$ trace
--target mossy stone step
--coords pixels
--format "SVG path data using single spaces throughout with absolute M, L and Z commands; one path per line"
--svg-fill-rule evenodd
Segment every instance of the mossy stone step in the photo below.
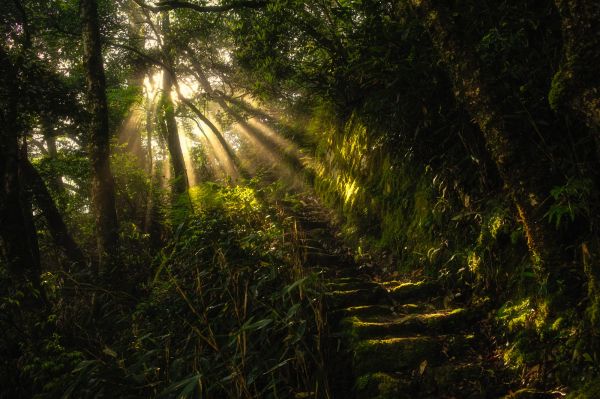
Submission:
M 346 308 L 336 310 L 332 312 L 335 316 L 339 316 L 339 320 L 340 319 L 351 317 L 368 318 L 380 316 L 385 316 L 396 315 L 395 310 L 393 306 L 389 305 L 360 305 L 358 306 L 353 306 Z
M 356 398 L 383 399 L 413 398 L 434 399 L 450 398 L 473 399 L 483 399 L 491 397 L 498 397 L 499 393 L 503 388 L 501 384 L 495 383 L 493 373 L 478 364 L 449 364 L 437 367 L 430 367 L 426 364 L 409 374 L 376 372 L 364 375 L 358 378 L 355 386 Z
M 353 361 L 356 374 L 360 375 L 378 371 L 387 372 L 392 372 L 418 368 L 424 361 L 433 366 L 439 365 L 448 359 L 467 351 L 474 339 L 472 335 L 449 335 L 432 337 L 428 336 L 400 337 L 381 339 L 372 339 L 359 341 L 353 345 L 354 357 Z
M 378 284 L 371 281 L 367 281 L 359 279 L 354 280 L 338 281 L 333 281 L 326 284 L 327 287 L 333 290 L 341 290 L 364 289 L 383 290 L 383 288 Z
M 364 375 L 360 377 L 356 380 L 355 388 L 356 398 L 359 399 L 411 399 L 415 396 L 408 390 L 406 388 L 410 381 L 402 380 L 398 376 L 382 372 L 377 372 Z
M 394 310 L 399 314 L 405 314 L 426 313 L 433 312 L 437 309 L 434 305 L 427 303 L 420 302 L 422 303 L 407 303 L 401 304 L 394 306 Z
M 305 264 L 309 267 L 319 266 L 323 267 L 332 268 L 345 268 L 346 266 L 351 264 L 349 256 L 346 254 L 341 253 L 339 254 L 335 254 L 322 250 L 318 250 L 314 251 L 307 251 L 306 256 Z M 349 271 L 346 273 L 356 273 L 356 271 L 350 272 Z M 338 270 L 339 272 L 344 270 Z
M 397 302 L 404 302 L 408 300 L 415 301 L 429 298 L 433 296 L 440 295 L 442 292 L 440 285 L 436 283 L 428 281 L 419 281 L 417 282 L 390 282 L 382 283 L 383 286 L 387 291 L 392 299 Z
M 418 334 L 451 333 L 459 331 L 468 327 L 470 322 L 474 319 L 474 312 L 459 308 L 460 309 L 446 310 L 433 313 L 404 315 L 388 321 L 389 317 L 378 316 L 374 317 L 365 317 L 361 318 L 356 316 L 346 319 L 342 322 L 349 336 L 355 339 L 361 339 L 379 336 L 379 337 L 402 336 Z
M 467 399 L 481 399 L 500 396 L 504 390 L 504 386 L 497 381 L 494 372 L 478 363 L 451 363 L 453 362 L 437 367 L 426 367 L 419 379 L 414 380 L 415 389 L 422 395 L 438 398 L 452 397 L 453 398 L 458 397 Z
M 382 289 L 353 289 L 351 290 L 342 290 L 332 291 L 325 294 L 325 299 L 330 309 L 349 308 L 347 307 L 359 306 L 367 304 L 374 305 L 381 305 L 390 304 L 389 298 L 387 296 L 386 292 Z

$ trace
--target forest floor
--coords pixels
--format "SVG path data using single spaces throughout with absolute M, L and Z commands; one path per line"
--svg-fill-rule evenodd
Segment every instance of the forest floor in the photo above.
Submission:
M 331 374 L 334 397 L 353 397 L 369 399 L 416 398 L 442 399 L 483 398 L 555 398 L 565 396 L 557 393 L 543 392 L 523 387 L 517 375 L 503 366 L 502 349 L 494 346 L 489 301 L 478 300 L 456 288 L 446 287 L 442 283 L 418 276 L 401 276 L 384 273 L 371 261 L 361 265 L 356 262 L 351 249 L 343 245 L 334 225 L 329 222 L 331 214 L 312 197 L 307 197 L 295 204 L 293 213 L 301 229 L 307 253 L 306 266 L 310 268 L 322 268 L 325 276 L 327 318 L 329 326 L 329 370 Z

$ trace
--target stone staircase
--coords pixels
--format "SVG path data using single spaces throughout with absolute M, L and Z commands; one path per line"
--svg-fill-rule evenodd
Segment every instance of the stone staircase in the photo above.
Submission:
M 327 216 L 316 200 L 309 200 L 299 209 L 289 212 L 297 220 L 306 250 L 306 264 L 309 268 L 322 270 L 325 277 L 325 303 L 330 334 L 329 345 L 330 368 L 334 398 L 347 399 L 548 399 L 556 396 L 530 389 L 519 389 L 514 375 L 505 370 L 488 338 L 483 333 L 487 310 L 486 304 L 458 303 L 447 298 L 455 298 L 436 282 L 424 280 L 412 281 L 375 281 L 373 276 L 361 271 L 351 255 L 351 251 L 342 246 L 329 225 Z
M 477 336 L 477 323 L 483 315 L 483 309 L 477 309 L 443 306 L 441 298 L 436 295 L 444 291 L 437 284 L 425 281 L 376 283 L 360 278 L 345 277 L 333 280 L 328 286 L 330 290 L 326 295 L 334 329 L 334 334 L 340 341 L 339 347 L 349 352 L 349 368 L 354 380 L 350 393 L 357 398 L 381 399 L 428 398 L 502 398 L 507 389 L 481 337 Z

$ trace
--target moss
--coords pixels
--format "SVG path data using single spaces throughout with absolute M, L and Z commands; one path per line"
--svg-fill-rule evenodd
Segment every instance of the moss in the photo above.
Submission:
M 429 364 L 438 363 L 441 358 L 442 341 L 429 337 L 403 337 L 401 338 L 377 339 L 366 340 L 359 342 L 355 347 L 355 357 L 354 362 L 355 368 L 359 373 L 379 370 L 388 372 L 414 367 L 424 360 L 428 360 Z
M 377 289 L 362 289 L 340 290 L 327 293 L 326 295 L 332 308 L 344 308 L 368 304 L 382 304 L 386 302 L 385 294 L 381 288 Z
M 392 309 L 392 306 L 376 305 L 362 305 L 360 306 L 355 306 L 349 307 L 343 310 L 345 315 L 349 316 L 368 317 L 377 316 L 382 315 L 389 314 Z
M 391 286 L 387 287 L 389 294 L 397 301 L 403 301 L 408 299 L 415 300 L 430 296 L 440 289 L 437 284 L 427 281 L 420 281 L 418 282 L 413 282 L 401 283 L 395 286 Z
M 424 361 L 433 366 L 439 364 L 448 356 L 455 356 L 463 352 L 473 340 L 473 335 L 456 335 L 454 336 L 445 336 L 429 337 L 425 336 L 407 337 L 399 337 L 383 339 L 375 339 L 360 341 L 354 347 L 354 367 L 358 374 L 364 374 L 375 371 L 393 372 L 405 369 L 415 368 Z
M 400 399 L 409 398 L 408 394 L 402 392 L 402 383 L 398 379 L 391 376 L 388 374 L 379 372 L 361 376 L 357 379 L 355 387 L 358 397 L 366 397 L 376 399 Z
M 423 314 L 414 314 L 405 316 L 390 320 L 387 318 L 376 318 L 368 320 L 362 320 L 357 317 L 348 318 L 344 322 L 346 334 L 353 338 L 366 338 L 380 336 L 394 336 L 425 333 L 432 332 L 446 332 L 455 331 L 466 326 L 469 319 L 470 312 L 464 309 L 454 309 L 450 311 L 441 311 Z
M 563 69 L 559 69 L 559 71 L 554 75 L 552 80 L 550 89 L 548 93 L 548 101 L 550 106 L 553 111 L 558 112 L 566 92 L 567 88 L 567 77 L 566 77 Z

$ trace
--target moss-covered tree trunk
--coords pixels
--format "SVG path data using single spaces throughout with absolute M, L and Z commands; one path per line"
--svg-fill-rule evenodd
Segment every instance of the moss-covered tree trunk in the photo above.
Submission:
M 411 0 L 414 11 L 429 33 L 433 43 L 447 68 L 458 99 L 464 104 L 483 134 L 488 150 L 496 164 L 506 189 L 513 200 L 524 227 L 536 273 L 542 285 L 553 291 L 557 289 L 557 277 L 563 265 L 563 257 L 555 229 L 548 222 L 545 216 L 548 209 L 548 197 L 552 182 L 548 175 L 550 168 L 532 142 L 536 134 L 524 125 L 511 123 L 502 111 L 499 100 L 495 98 L 495 93 L 486 83 L 491 80 L 485 77 L 475 51 L 468 49 L 460 39 L 449 13 L 439 0 Z
M 552 88 L 549 94 L 549 101 L 553 109 L 558 110 L 562 107 L 568 108 L 574 115 L 582 120 L 591 130 L 596 142 L 597 152 L 600 156 L 600 75 L 599 71 L 600 61 L 600 2 L 596 0 L 554 0 L 560 13 L 561 19 L 563 42 L 563 59 L 559 70 L 553 80 Z
M 162 96 L 160 102 L 166 127 L 166 131 L 167 135 L 166 139 L 174 174 L 174 183 L 173 188 L 176 194 L 184 194 L 189 187 L 183 154 L 179 137 L 178 127 L 176 121 L 174 104 L 171 93 L 173 88 L 173 80 L 172 71 L 165 68 L 163 71 L 162 92 Z M 170 47 L 168 44 L 168 37 L 170 30 L 170 24 L 168 12 L 164 12 L 162 16 L 162 31 L 165 43 L 165 48 L 163 48 L 165 65 L 171 65 L 170 54 Z
M 90 155 L 93 172 L 92 185 L 92 204 L 97 232 L 98 262 L 101 272 L 105 272 L 114 267 L 118 254 L 118 225 L 115 201 L 115 193 L 114 180 L 110 166 L 110 139 L 106 93 L 106 85 L 102 53 L 102 46 L 96 0 L 80 0 L 80 12 L 82 25 L 83 47 L 89 109 L 91 116 L 90 127 Z

